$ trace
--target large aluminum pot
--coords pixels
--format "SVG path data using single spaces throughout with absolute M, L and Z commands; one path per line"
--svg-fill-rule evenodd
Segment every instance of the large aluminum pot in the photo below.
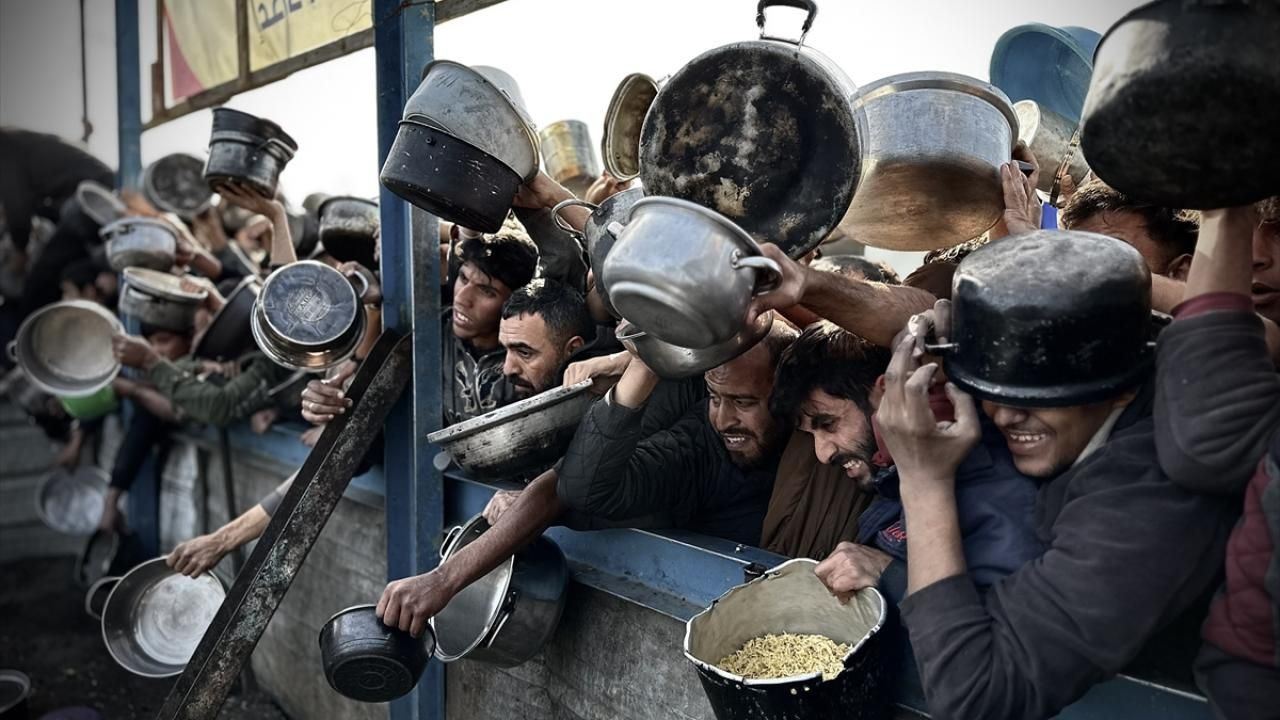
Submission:
M 279 176 L 298 149 L 296 141 L 274 122 L 225 107 L 214 108 L 208 156 L 203 173 L 204 179 L 213 190 L 230 180 L 245 183 L 264 196 L 273 198 L 277 189 Z
M 625 320 L 619 324 L 616 330 L 616 338 L 628 351 L 636 355 L 659 377 L 671 380 L 677 380 L 699 375 L 734 359 L 748 351 L 767 335 L 773 323 L 773 313 L 767 312 L 760 315 L 753 325 L 745 328 L 728 341 L 703 349 L 691 349 L 672 345 L 638 329 L 631 323 Z
M 122 312 L 137 319 L 146 324 L 174 332 L 189 332 L 193 325 L 196 312 L 207 296 L 206 290 L 190 291 L 183 289 L 181 278 L 171 274 L 143 268 L 125 268 L 124 273 L 124 283 L 120 298 L 120 308 Z
M 163 157 L 149 165 L 144 171 L 142 183 L 145 196 L 154 206 L 163 211 L 173 213 L 186 220 L 190 220 L 210 206 L 213 194 L 203 178 L 204 160 L 184 153 L 174 153 Z
M 586 123 L 579 120 L 562 120 L 544 126 L 539 132 L 545 168 L 548 175 L 579 197 L 583 196 L 601 173 L 600 163 Z
M 326 252 L 341 262 L 355 261 L 375 270 L 375 249 L 380 220 L 378 202 L 369 199 L 350 196 L 334 196 L 326 199 L 320 204 L 317 211 L 319 218 L 319 240 Z
M 565 200 L 556 205 L 552 211 L 558 225 L 585 243 L 591 267 L 595 270 L 595 286 L 598 294 L 608 312 L 616 317 L 621 318 L 609 299 L 607 287 L 600 271 L 616 239 L 608 230 L 609 223 L 625 222 L 630 215 L 631 209 L 644 195 L 642 188 L 634 187 L 617 193 L 608 198 L 598 206 L 581 199 Z M 585 207 L 592 211 L 582 232 L 575 231 L 562 217 L 561 210 L 573 206 Z
M 639 171 L 647 194 L 686 199 L 725 215 L 759 242 L 774 242 L 793 258 L 801 257 L 819 245 L 841 221 L 857 187 L 862 156 L 859 145 L 866 132 L 850 101 L 856 87 L 834 62 L 804 45 L 804 34 L 810 29 L 818 8 L 811 0 L 761 0 L 756 14 L 761 39 L 730 44 L 704 53 L 685 65 L 660 89 L 643 123 Z M 799 40 L 783 40 L 765 35 L 765 8 L 780 5 L 803 6 L 809 11 Z
M 554 634 L 562 614 L 569 577 L 567 563 L 559 547 L 550 539 L 540 536 L 487 574 L 458 593 L 430 622 L 437 641 L 436 657 L 446 663 L 464 658 L 503 667 L 515 667 L 536 655 Z M 441 547 L 442 561 L 447 559 L 480 537 L 490 527 L 482 515 L 477 515 L 464 525 L 451 530 Z
M 249 325 L 257 297 L 263 284 L 257 277 L 245 277 L 227 297 L 224 304 L 213 317 L 204 332 L 194 343 L 191 354 L 195 357 L 216 360 L 225 360 L 238 358 L 256 346 Z
M 887 716 L 890 686 L 885 658 L 885 637 L 881 630 L 887 618 L 887 602 L 874 587 L 858 591 L 847 604 L 830 593 L 813 572 L 818 563 L 805 558 L 785 562 L 752 581 L 731 589 L 687 622 L 683 653 L 695 667 L 716 717 L 720 720 L 814 718 L 880 719 Z M 843 661 L 844 670 L 828 680 L 820 673 L 773 679 L 749 679 L 721 670 L 716 664 L 755 637 L 782 633 L 823 635 L 850 648 Z
M 412 690 L 435 650 L 434 634 L 429 627 L 418 640 L 407 633 L 386 625 L 376 616 L 376 605 L 366 604 L 345 609 L 332 616 L 322 628 L 318 637 L 325 676 L 330 686 L 341 695 L 362 702 L 378 703 L 389 702 L 406 694 Z
M 1081 152 L 1077 127 L 1066 118 L 1042 106 L 1032 100 L 1022 100 L 1013 105 L 1018 121 L 1019 140 L 1026 144 L 1034 156 L 1040 168 L 1038 189 L 1048 194 L 1052 202 L 1056 202 L 1064 175 L 1070 175 L 1077 184 L 1082 182 L 1090 169 Z
M 422 82 L 406 103 L 403 116 L 406 120 L 417 118 L 429 120 L 430 124 L 478 148 L 488 155 L 499 160 L 524 180 L 533 179 L 539 168 L 539 146 L 537 134 L 525 108 L 514 80 L 501 70 L 481 66 L 471 67 L 448 60 L 435 60 L 427 66 Z
M 633 73 L 626 76 L 617 87 L 606 111 L 601 149 L 605 169 L 618 180 L 625 181 L 638 177 L 640 173 L 640 151 L 641 133 L 644 119 L 659 90 L 659 84 L 649 76 L 642 73 Z
M 507 477 L 533 470 L 540 470 L 563 455 L 582 418 L 595 398 L 590 393 L 591 381 L 586 380 L 571 386 L 555 388 L 432 433 L 426 438 L 429 443 L 441 445 L 458 465 L 476 475 L 488 477 Z
M 106 241 L 106 254 L 111 268 L 118 272 L 130 267 L 140 267 L 163 271 L 171 268 L 175 262 L 177 235 L 167 223 L 155 219 L 140 217 L 127 217 L 107 224 L 100 231 L 100 237 Z
M 110 475 L 96 466 L 82 465 L 70 470 L 60 465 L 41 481 L 35 496 L 36 514 L 47 527 L 63 534 L 85 536 L 92 534 L 97 528 L 102 512 Z
M 183 576 L 167 566 L 164 556 L 139 564 L 122 577 L 104 577 L 95 582 L 86 593 L 85 611 L 101 621 L 103 639 L 110 655 L 123 668 L 137 675 L 150 678 L 174 677 L 182 672 L 227 595 L 224 583 L 214 573 L 205 573 L 195 578 Z M 99 609 L 97 598 L 109 589 L 106 599 Z
M 21 324 L 16 337 L 8 346 L 8 353 L 24 370 L 29 381 L 39 389 L 56 396 L 80 397 L 92 394 L 111 383 L 121 369 L 112 351 L 112 337 L 123 330 L 120 321 L 99 304 L 81 300 L 59 302 L 37 310 Z
M 294 370 L 322 370 L 338 365 L 351 356 L 363 336 L 366 320 L 360 298 L 368 288 L 367 280 L 360 274 L 349 277 L 329 266 L 316 261 L 300 261 L 278 269 L 268 277 L 256 299 L 250 323 L 251 332 L 260 349 L 276 363 Z
M 1280 31 L 1280 3 L 1245 0 L 1158 0 L 1132 11 L 1108 30 L 1097 49 L 1091 83 L 1084 110 L 1081 145 L 1097 177 L 1129 196 L 1166 207 L 1204 209 L 1244 205 L 1280 193 L 1280 69 L 1275 50 Z
M 945 72 L 921 72 L 892 76 L 863 87 L 855 99 L 855 106 L 866 114 L 869 135 L 863 143 L 863 168 L 858 190 L 839 228 L 853 240 L 871 246 L 894 250 L 926 250 L 946 248 L 973 239 L 992 227 L 1005 209 L 999 166 L 1010 161 L 1017 134 L 1017 120 L 1008 98 L 997 88 L 971 77 Z
M 718 213 L 689 201 L 664 197 L 647 197 L 634 204 L 628 224 L 610 223 L 609 230 L 617 239 L 601 269 L 613 305 L 622 315 L 644 331 L 680 347 L 702 349 L 728 341 L 744 328 L 747 310 L 754 294 L 768 290 L 781 274 L 777 263 L 760 255 L 758 244 L 742 229 Z

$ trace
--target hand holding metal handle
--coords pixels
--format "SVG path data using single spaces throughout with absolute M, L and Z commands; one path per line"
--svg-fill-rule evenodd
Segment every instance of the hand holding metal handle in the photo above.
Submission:
M 760 32 L 760 39 L 777 40 L 792 43 L 802 47 L 806 37 L 812 26 L 818 10 L 816 3 L 811 0 L 758 0 L 756 21 Z M 796 40 L 765 34 L 765 11 L 767 7 L 783 6 L 795 8 L 807 11 L 807 17 L 803 24 L 800 38 Z
M 758 295 L 775 289 L 781 282 L 782 272 L 780 267 L 774 260 L 761 256 L 743 256 L 739 251 L 735 251 L 731 264 L 734 269 L 745 268 L 751 268 L 756 270 L 765 277 L 758 281 L 755 287 L 754 295 Z
M 587 201 L 576 198 L 570 198 L 560 202 L 552 208 L 552 215 L 557 225 L 562 229 L 580 238 L 583 237 L 583 233 L 569 225 L 568 221 L 563 218 L 560 213 L 564 208 L 577 206 L 590 209 L 593 213 L 598 210 L 598 206 Z
M 358 284 L 357 295 L 359 299 L 363 299 L 370 289 L 370 281 L 365 275 L 363 270 L 358 269 L 348 276 L 352 280 L 353 284 Z
M 105 607 L 105 600 L 102 608 L 94 608 L 94 601 L 97 595 L 101 592 L 103 587 L 108 585 L 113 586 L 121 580 L 121 576 L 112 576 L 110 577 L 103 577 L 93 583 L 89 588 L 86 594 L 84 602 L 84 608 L 86 613 L 97 620 L 101 620 L 102 616 L 102 611 Z

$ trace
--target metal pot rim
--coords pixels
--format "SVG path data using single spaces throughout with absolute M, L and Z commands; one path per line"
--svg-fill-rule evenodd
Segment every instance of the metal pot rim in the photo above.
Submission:
M 647 196 L 635 202 L 628 217 L 628 223 L 633 222 L 636 212 L 642 208 L 650 206 L 671 207 L 692 212 L 713 223 L 724 231 L 745 250 L 751 255 L 761 255 L 760 246 L 744 229 L 727 217 L 716 211 L 694 202 L 679 198 L 664 196 Z
M 99 237 L 108 240 L 115 238 L 123 230 L 133 226 L 143 226 L 162 230 L 168 235 L 176 239 L 177 235 L 171 226 L 159 219 L 140 216 L 127 216 L 103 224 L 99 231 Z
M 114 334 L 123 333 L 123 327 L 119 319 L 97 303 L 84 300 L 70 300 L 52 304 L 39 309 L 26 318 L 20 326 L 13 342 L 21 364 L 21 345 L 19 341 L 23 336 L 25 331 L 29 332 L 43 315 L 58 311 L 72 309 L 90 312 L 108 323 Z M 119 373 L 121 366 L 119 362 L 115 362 L 112 368 L 101 381 L 91 386 L 74 390 L 74 396 L 78 397 L 92 394 L 111 383 Z M 55 397 L 69 395 L 67 388 L 57 388 L 46 383 L 24 367 L 24 371 L 29 382 L 37 388 Z
M 618 123 L 623 104 L 641 90 L 651 90 L 653 96 L 650 100 L 650 107 L 659 89 L 658 82 L 645 73 L 637 72 L 626 75 L 616 88 L 607 107 L 601 144 L 602 162 L 611 175 L 622 182 L 639 177 L 639 137 L 636 138 L 636 171 L 632 172 L 622 170 L 616 162 L 612 146 L 615 141 L 615 135 L 619 132 Z
M 357 331 L 352 334 L 347 343 L 322 351 L 302 350 L 284 347 L 273 334 L 264 329 L 261 308 L 255 305 L 255 310 L 250 316 L 250 328 L 255 344 L 261 352 L 278 365 L 296 371 L 313 372 L 322 371 L 335 366 L 347 360 L 356 351 L 364 332 L 365 318 L 363 311 L 357 314 Z
M 290 272 L 294 268 L 301 270 L 309 267 L 316 268 L 322 273 L 335 274 L 341 278 L 343 286 L 351 293 L 348 299 L 356 308 L 354 326 L 360 326 L 362 334 L 364 313 L 360 297 L 350 279 L 339 270 L 317 260 L 299 260 L 278 269 L 267 278 L 260 289 L 255 304 L 262 316 L 261 320 L 272 335 L 279 339 L 282 343 L 310 352 L 322 352 L 337 344 L 351 329 L 331 340 L 317 343 L 300 342 L 291 338 L 274 325 L 265 311 L 265 299 L 269 296 L 271 287 L 283 273 Z
M 438 615 L 429 619 L 428 624 L 437 641 L 433 655 L 442 662 L 450 663 L 464 658 L 474 650 L 487 642 L 494 631 L 494 626 L 503 609 L 502 603 L 497 603 L 494 609 L 485 620 L 479 633 L 471 644 L 456 654 L 447 653 L 441 650 L 435 626 Z M 486 532 L 490 527 L 482 512 L 471 518 L 461 526 L 454 527 L 441 550 L 441 562 L 446 561 L 453 554 L 470 531 L 481 524 L 485 525 Z M 503 579 L 493 596 L 504 598 L 508 595 L 514 576 L 515 555 L 511 554 L 484 577 L 505 567 L 508 571 L 503 574 Z M 475 582 L 482 582 L 482 578 Z
M 695 657 L 690 651 L 693 623 L 699 618 L 709 613 L 721 602 L 733 594 L 753 584 L 783 575 L 801 572 L 812 574 L 818 563 L 808 558 L 798 558 L 781 563 L 753 580 L 731 588 L 717 598 L 706 608 L 686 621 L 686 630 L 683 645 L 683 654 L 698 668 L 749 687 L 754 686 L 769 686 L 808 681 L 820 677 L 822 673 L 818 672 L 781 678 L 750 679 L 724 671 L 717 666 Z M 883 628 L 887 620 L 888 603 L 876 587 L 869 587 L 857 592 L 870 594 L 878 600 L 879 610 L 876 623 L 865 632 L 860 640 L 850 648 L 842 661 L 846 669 L 850 661 L 865 644 Z
M 122 271 L 127 286 L 145 295 L 171 301 L 180 304 L 197 305 L 206 300 L 209 293 L 205 290 L 191 292 L 181 289 L 179 276 L 151 269 L 138 267 L 129 267 Z
M 991 84 L 964 74 L 940 71 L 921 71 L 892 75 L 875 81 L 861 87 L 851 100 L 855 111 L 865 111 L 865 107 L 874 101 L 896 93 L 913 90 L 937 90 L 957 92 L 970 95 L 986 101 L 1004 115 L 1009 124 L 1011 135 L 1011 146 L 1017 144 L 1019 124 L 1010 99 L 1003 91 Z
M 23 688 L 21 695 L 5 705 L 0 707 L 0 713 L 5 713 L 17 707 L 31 696 L 32 692 L 32 684 L 29 676 L 22 672 L 14 669 L 2 669 L 0 672 L 0 681 L 8 681 Z
M 589 390 L 594 381 L 587 379 L 573 385 L 557 387 L 431 433 L 426 436 L 427 443 L 447 445 L 473 436 L 506 423 L 558 405 Z

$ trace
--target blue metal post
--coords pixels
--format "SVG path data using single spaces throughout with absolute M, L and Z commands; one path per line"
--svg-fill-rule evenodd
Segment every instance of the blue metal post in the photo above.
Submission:
M 142 130 L 139 23 L 138 0 L 116 0 L 115 25 L 116 43 L 118 142 L 119 160 L 117 182 L 120 188 L 138 188 L 141 180 L 141 159 L 140 138 Z
M 442 479 L 423 437 L 441 423 L 441 350 L 438 233 L 436 219 L 412 207 L 383 188 L 380 197 L 381 227 L 381 263 L 384 303 L 383 316 L 386 327 L 413 333 L 414 375 L 411 387 L 392 412 L 385 426 L 385 461 L 387 567 L 389 580 L 427 571 L 437 563 L 443 513 Z M 377 77 L 379 168 L 385 160 L 395 137 L 405 101 L 418 85 L 423 67 L 433 58 L 434 3 L 405 3 L 398 0 L 376 0 L 373 4 Z M 391 720 L 440 720 L 445 714 L 443 666 L 431 662 L 412 694 L 391 704 Z

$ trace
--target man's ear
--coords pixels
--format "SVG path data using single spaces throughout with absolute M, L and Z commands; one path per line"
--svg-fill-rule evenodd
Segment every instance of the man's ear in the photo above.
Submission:
M 878 376 L 872 387 L 869 399 L 871 403 L 873 410 L 877 408 L 884 395 L 886 387 L 886 378 L 883 374 Z
M 1178 256 L 1168 263 L 1164 274 L 1176 280 L 1185 282 L 1188 276 L 1193 258 L 1193 254 L 1185 253 Z
M 581 336 L 575 336 L 566 343 L 565 350 L 565 356 L 567 357 L 578 351 L 580 349 L 587 343 Z

